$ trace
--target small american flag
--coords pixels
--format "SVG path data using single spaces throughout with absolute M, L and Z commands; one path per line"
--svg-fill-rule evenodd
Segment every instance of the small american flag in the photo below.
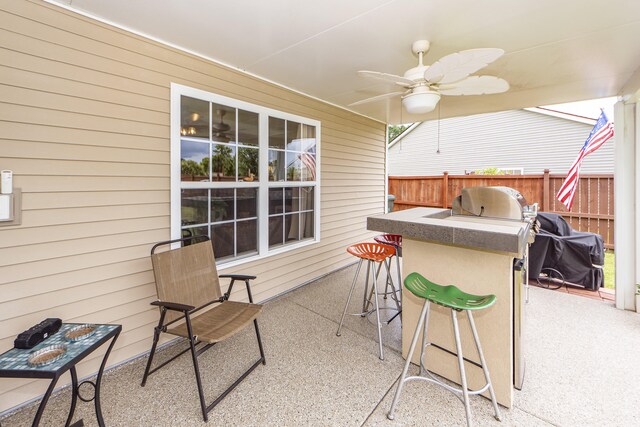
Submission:
M 585 157 L 595 151 L 614 135 L 613 123 L 609 121 L 603 110 L 602 112 L 580 151 L 578 156 L 572 165 L 561 187 L 556 196 L 558 200 L 566 206 L 567 210 L 571 210 L 575 194 L 579 180 L 579 174 L 582 162 Z
M 300 159 L 302 162 L 308 169 L 311 175 L 312 180 L 316 181 L 316 162 L 315 155 L 314 151 L 310 150 L 309 152 L 305 152 L 301 154 Z

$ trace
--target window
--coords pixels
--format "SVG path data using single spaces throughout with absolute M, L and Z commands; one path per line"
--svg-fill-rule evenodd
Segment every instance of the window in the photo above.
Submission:
M 318 154 L 320 124 L 316 121 L 182 86 L 172 84 L 172 125 L 171 129 L 172 195 L 172 238 L 202 234 L 210 236 L 218 262 L 226 266 L 296 248 L 319 240 L 319 209 Z

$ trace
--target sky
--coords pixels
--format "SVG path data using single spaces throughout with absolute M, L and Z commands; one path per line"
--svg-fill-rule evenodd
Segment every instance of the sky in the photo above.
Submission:
M 605 113 L 610 120 L 613 120 L 613 106 L 617 100 L 617 97 L 611 97 L 607 98 L 604 98 L 568 103 L 544 106 L 542 107 L 566 113 L 577 115 L 594 119 L 597 119 L 600 113 L 600 108 L 604 109 Z

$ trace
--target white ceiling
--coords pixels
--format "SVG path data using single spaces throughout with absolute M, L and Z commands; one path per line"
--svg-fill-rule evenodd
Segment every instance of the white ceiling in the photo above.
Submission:
M 503 0 L 304 0 L 179 0 L 49 0 L 197 53 L 305 93 L 388 123 L 405 123 L 431 118 L 453 116 L 582 100 L 630 93 L 640 88 L 640 0 L 534 0 L 525 1 Z M 428 65 L 447 54 L 461 50 L 482 47 L 503 48 L 506 54 L 479 73 L 501 77 L 510 82 L 512 88 L 504 94 L 458 97 L 444 97 L 434 112 L 421 116 L 412 116 L 402 111 L 399 98 L 351 107 L 347 104 L 398 88 L 359 77 L 355 71 L 363 69 L 401 74 L 418 63 L 410 49 L 412 42 L 419 39 L 431 40 L 431 49 L 424 60 Z

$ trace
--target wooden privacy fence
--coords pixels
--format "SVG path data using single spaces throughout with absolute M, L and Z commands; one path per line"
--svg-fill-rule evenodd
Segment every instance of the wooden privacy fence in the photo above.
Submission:
M 420 206 L 450 208 L 452 200 L 461 193 L 462 188 L 478 186 L 505 186 L 519 190 L 530 204 L 538 202 L 540 211 L 561 214 L 574 229 L 601 234 L 607 248 L 614 249 L 614 178 L 612 174 L 592 175 L 581 175 L 571 212 L 567 210 L 555 197 L 566 175 L 562 174 L 550 174 L 548 169 L 543 174 L 527 175 L 450 175 L 446 172 L 441 176 L 389 176 L 389 193 L 396 197 L 394 210 L 402 210 Z

